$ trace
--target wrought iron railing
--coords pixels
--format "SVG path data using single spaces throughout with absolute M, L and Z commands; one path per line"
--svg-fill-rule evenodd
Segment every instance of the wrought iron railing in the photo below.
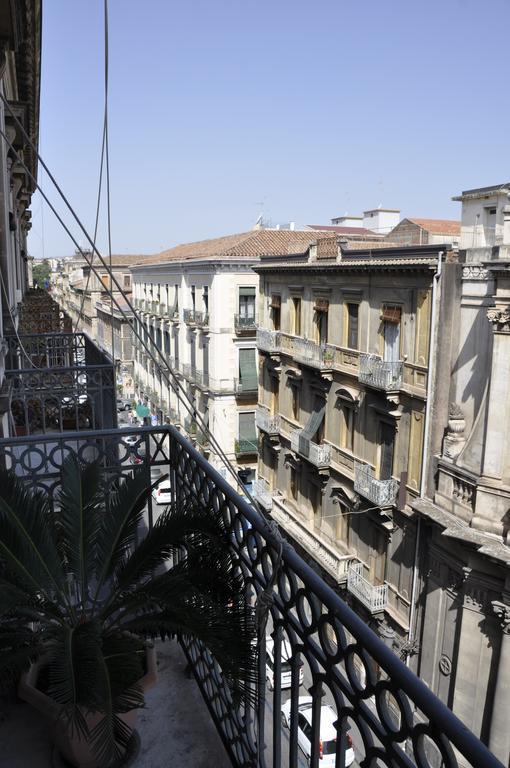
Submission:
M 270 414 L 269 410 L 260 406 L 258 406 L 256 410 L 256 424 L 259 429 L 270 435 L 277 435 L 280 430 L 280 424 L 281 420 L 279 414 Z
M 398 482 L 395 478 L 383 479 L 379 479 L 375 477 L 375 471 L 370 465 L 355 461 L 354 464 L 354 490 L 375 504 L 382 507 L 394 505 L 398 491 Z
M 364 567 L 362 563 L 350 563 L 347 575 L 347 590 L 356 597 L 371 613 L 375 613 L 383 611 L 388 602 L 388 584 L 374 585 L 363 575 Z
M 183 309 L 183 319 L 185 323 L 189 325 L 194 325 L 202 328 L 208 326 L 209 318 L 208 313 L 191 309 Z
M 399 390 L 402 384 L 403 361 L 384 361 L 379 355 L 364 353 L 360 353 L 359 358 L 359 381 L 379 389 L 390 390 Z
M 148 483 L 153 473 L 169 473 L 172 496 L 177 503 L 207 503 L 222 511 L 229 535 L 229 545 L 238 560 L 251 599 L 268 590 L 270 613 L 267 627 L 261 631 L 259 643 L 259 684 L 256 705 L 239 705 L 234 699 L 210 651 L 187 635 L 179 639 L 234 767 L 275 768 L 299 766 L 298 717 L 299 696 L 309 692 L 311 699 L 311 768 L 320 767 L 320 709 L 325 704 L 334 711 L 337 738 L 330 764 L 344 767 L 348 745 L 353 744 L 355 763 L 362 768 L 377 766 L 455 768 L 460 764 L 474 768 L 504 768 L 501 764 L 462 722 L 402 662 L 291 547 L 259 512 L 242 497 L 173 426 L 129 430 L 139 438 L 135 443 L 125 444 L 125 431 L 119 430 L 0 440 L 0 457 L 32 486 L 45 490 L 52 497 L 59 484 L 61 464 L 68 452 L 78 453 L 84 463 L 98 459 L 107 482 L 136 471 L 146 472 Z M 274 692 L 266 691 L 265 633 L 273 635 Z M 289 694 L 282 694 L 282 638 L 289 642 L 291 679 Z M 290 698 L 289 729 L 282 727 L 281 711 L 284 698 Z M 146 518 L 150 527 L 153 520 L 153 501 L 149 494 Z M 303 673 L 303 693 L 300 689 L 300 669 Z
M 258 448 L 257 437 L 255 433 L 252 437 L 240 437 L 235 440 L 235 446 L 234 446 L 236 455 L 251 454 L 258 452 Z
M 304 457 L 315 466 L 319 468 L 323 468 L 329 466 L 331 459 L 331 446 L 327 443 L 315 443 L 303 434 L 302 430 L 294 430 L 291 434 L 291 446 L 292 450 Z
M 257 327 L 256 324 L 255 316 L 246 316 L 238 314 L 234 314 L 234 325 L 236 333 L 255 333 Z

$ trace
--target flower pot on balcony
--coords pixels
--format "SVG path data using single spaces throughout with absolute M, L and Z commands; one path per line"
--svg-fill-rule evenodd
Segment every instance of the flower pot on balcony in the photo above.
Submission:
M 45 668 L 43 659 L 31 665 L 27 673 L 22 675 L 18 688 L 19 697 L 40 712 L 47 721 L 52 740 L 64 761 L 63 765 L 70 765 L 76 768 L 106 768 L 96 757 L 91 742 L 76 730 L 69 727 L 60 715 L 61 708 L 58 703 L 44 692 L 41 680 Z M 144 694 L 157 683 L 157 672 L 156 653 L 154 647 L 146 646 L 146 672 L 137 685 Z M 118 768 L 129 765 L 135 756 L 135 748 L 140 746 L 134 737 L 125 748 L 119 748 L 123 756 L 113 764 L 111 768 Z M 137 723 L 138 708 L 117 715 L 134 734 Z M 82 711 L 83 716 L 90 732 L 104 718 L 104 714 Z

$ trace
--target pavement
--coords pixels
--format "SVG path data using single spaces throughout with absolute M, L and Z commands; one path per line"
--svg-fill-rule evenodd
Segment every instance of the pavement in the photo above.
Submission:
M 146 695 L 146 708 L 139 712 L 138 730 L 141 738 L 141 752 L 134 765 L 138 768 L 167 768 L 171 765 L 198 768 L 231 768 L 231 764 L 195 681 L 185 673 L 186 661 L 184 655 L 176 641 L 158 644 L 158 684 Z M 5 768 L 52 768 L 52 748 L 46 723 L 40 714 L 24 703 L 18 701 L 0 712 L 0 767 Z

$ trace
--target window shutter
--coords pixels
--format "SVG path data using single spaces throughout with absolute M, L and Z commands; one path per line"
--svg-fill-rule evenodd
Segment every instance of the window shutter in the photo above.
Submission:
M 328 312 L 329 306 L 329 301 L 328 299 L 320 298 L 316 298 L 314 307 L 315 311 L 320 312 Z
M 281 295 L 277 294 L 272 294 L 271 298 L 271 302 L 270 304 L 271 308 L 278 309 L 281 307 Z
M 248 349 L 239 349 L 239 376 L 243 390 L 248 391 L 257 390 L 258 386 L 258 375 L 256 361 L 256 350 L 252 348 Z
M 401 308 L 394 306 L 384 306 L 382 311 L 381 320 L 385 322 L 400 323 L 401 321 Z

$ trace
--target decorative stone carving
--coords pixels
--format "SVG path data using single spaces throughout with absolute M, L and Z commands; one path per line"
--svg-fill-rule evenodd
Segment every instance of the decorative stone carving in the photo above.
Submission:
M 495 600 L 491 603 L 494 611 L 500 620 L 501 626 L 504 634 L 510 635 L 510 606 L 500 601 Z
M 443 442 L 443 455 L 452 459 L 456 458 L 460 453 L 466 441 L 464 433 L 466 424 L 461 407 L 455 402 L 450 404 L 447 432 Z
M 490 308 L 487 312 L 488 321 L 493 324 L 493 328 L 495 332 L 510 332 L 510 306 L 504 306 L 502 307 L 496 307 Z
M 488 270 L 480 265 L 472 264 L 463 267 L 462 274 L 462 278 L 465 280 L 478 280 L 482 281 L 487 279 L 489 274 Z
M 450 676 L 452 669 L 452 662 L 450 658 L 446 654 L 442 654 L 438 664 L 440 672 L 445 676 Z

